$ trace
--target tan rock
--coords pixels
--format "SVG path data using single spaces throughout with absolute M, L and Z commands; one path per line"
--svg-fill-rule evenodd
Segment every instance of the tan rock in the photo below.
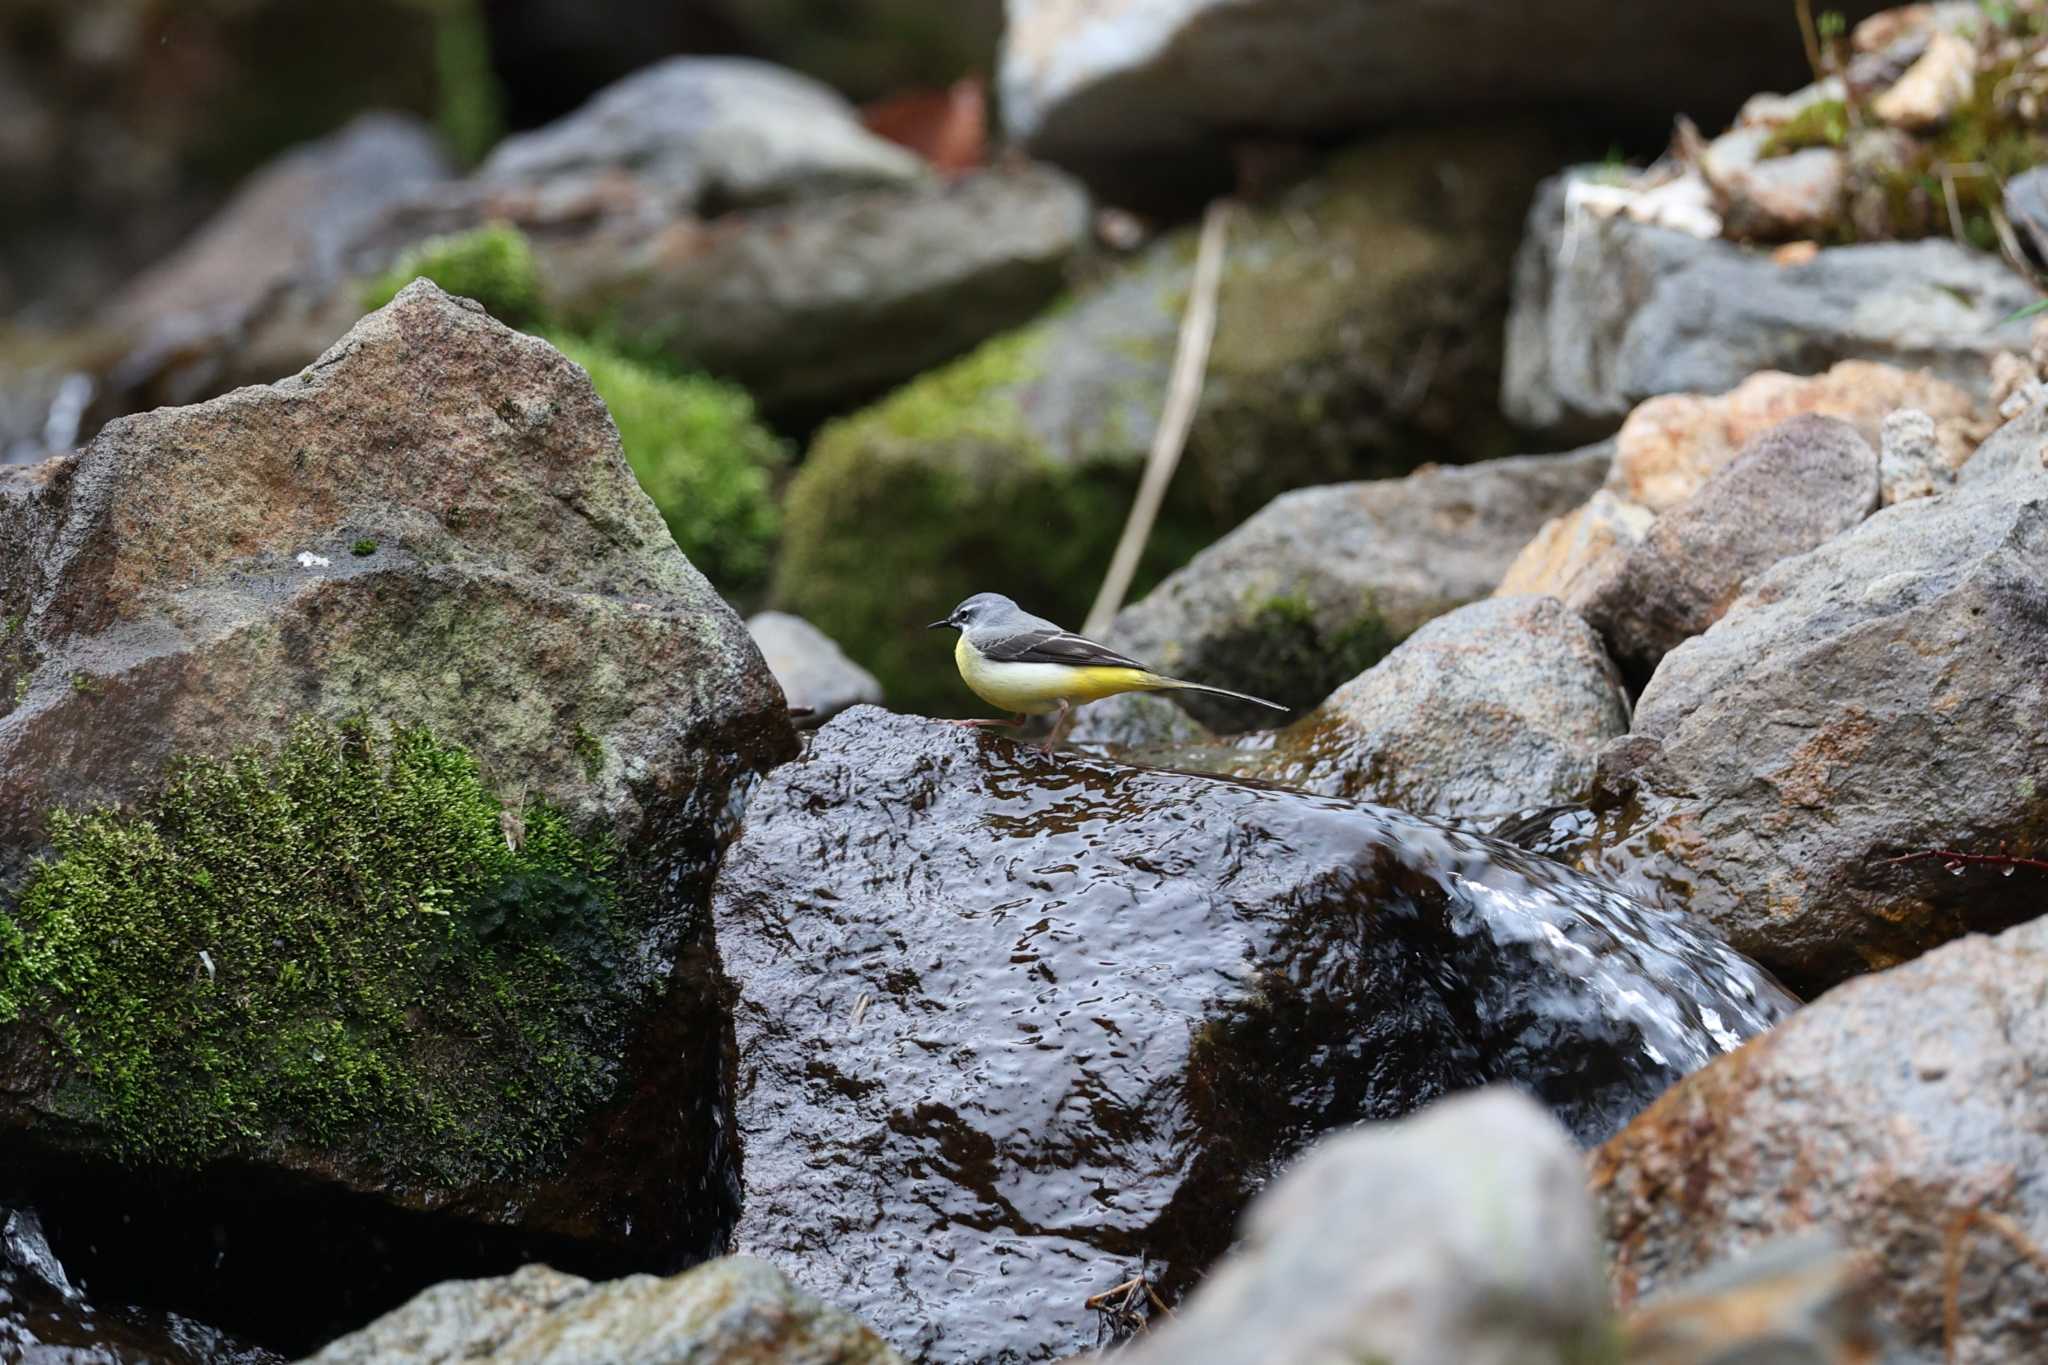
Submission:
M 1978 56 L 1976 48 L 1964 39 L 1946 31 L 1933 34 L 1925 51 L 1892 87 L 1875 98 L 1869 108 L 1882 123 L 1917 131 L 1941 125 L 1970 98 L 1974 90 Z
M 1640 541 L 1655 517 L 1653 512 L 1603 489 L 1574 511 L 1548 521 L 1511 564 L 1494 596 L 1549 595 L 1574 604 L 1603 566 L 1621 550 Z
M 1814 147 L 1779 156 L 1762 155 L 1773 133 L 1766 126 L 1740 127 L 1713 140 L 1700 159 L 1699 168 L 1711 189 L 1729 235 L 1742 238 L 1775 240 L 1818 233 L 1836 221 L 1846 188 L 1846 158 L 1838 148 Z
M 1660 395 L 1638 405 L 1622 425 L 1607 489 L 1659 513 L 1684 500 L 1752 438 L 1793 416 L 1811 412 L 1848 421 L 1876 447 L 1883 418 L 1896 408 L 1915 407 L 1933 417 L 1942 454 L 1951 468 L 1961 467 L 1987 430 L 1969 393 L 1925 371 L 1909 371 L 1874 362 L 1844 360 L 1822 375 L 1802 377 L 1769 370 L 1752 376 L 1727 394 L 1713 397 L 1687 394 Z

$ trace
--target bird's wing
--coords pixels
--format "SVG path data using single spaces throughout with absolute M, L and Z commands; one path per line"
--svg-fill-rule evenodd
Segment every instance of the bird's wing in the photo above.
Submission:
M 1076 667 L 1118 667 L 1150 672 L 1146 666 L 1086 638 L 1055 628 L 1029 630 L 1008 636 L 986 645 L 977 646 L 986 657 L 997 662 L 1054 664 Z

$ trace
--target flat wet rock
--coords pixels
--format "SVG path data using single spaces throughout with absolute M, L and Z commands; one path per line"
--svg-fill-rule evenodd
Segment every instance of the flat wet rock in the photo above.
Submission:
M 803 1287 L 860 1316 L 909 1355 L 948 1360 L 1049 1360 L 1095 1344 L 1097 1325 L 1083 1301 L 1151 1262 L 1153 1281 L 1174 1297 L 1226 1247 L 1236 1215 L 1274 1167 L 1322 1131 L 1362 1119 L 1398 1117 L 1448 1092 L 1509 1080 L 1543 1100 L 1583 1141 L 1599 1140 L 1680 1076 L 1778 1020 L 1793 1003 L 1761 971 L 1671 914 L 1657 914 L 1528 854 L 1388 810 L 1064 753 L 1047 757 L 1011 742 L 859 707 L 819 731 L 806 755 L 766 779 L 721 872 L 713 913 L 736 1026 L 742 1208 L 734 1249 L 781 1265 Z

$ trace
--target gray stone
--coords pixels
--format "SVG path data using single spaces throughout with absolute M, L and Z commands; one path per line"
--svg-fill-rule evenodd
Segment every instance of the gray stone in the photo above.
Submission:
M 1371 1125 L 1319 1142 L 1254 1203 L 1245 1217 L 1242 1243 L 1199 1287 L 1175 1317 L 1117 1358 L 1135 1365 L 1348 1365 L 1362 1361 L 1400 1361 L 1407 1365 L 1569 1365 L 1596 1357 L 1615 1332 L 1592 1202 L 1585 1189 L 1581 1156 L 1552 1118 L 1530 1100 L 1503 1086 L 1446 1099 L 1400 1122 Z
M 1686 501 L 1659 516 L 1638 544 L 1617 550 L 1612 573 L 1597 574 L 1570 603 L 1605 639 L 1617 662 L 1632 676 L 1646 681 L 1661 659 L 1681 642 L 1706 630 L 1728 610 L 1748 580 L 1783 559 L 1811 550 L 1864 519 L 1879 504 L 1879 457 L 1851 424 L 1838 419 L 1808 414 L 1785 421 L 1750 442 L 1734 460 L 1713 472 Z
M 2048 474 L 2048 401 L 2031 403 L 1987 438 L 1957 474 L 1957 482 L 1966 488 L 1980 489 L 2001 483 L 2010 483 L 2017 487 L 2039 485 Z
M 1412 631 L 1448 610 L 1491 594 L 1520 550 L 1552 518 L 1564 514 L 1594 493 L 1607 473 L 1612 448 L 1599 446 L 1566 455 L 1520 457 L 1471 465 L 1427 468 L 1405 478 L 1303 489 L 1283 494 L 1116 617 L 1107 642 L 1167 673 L 1307 708 L 1371 665 Z M 1188 696 L 1184 704 L 1199 718 L 1225 729 L 1272 723 L 1272 713 L 1214 698 Z
M 576 112 L 540 129 L 505 139 L 479 169 L 477 179 L 487 187 L 524 186 L 556 197 L 582 192 L 607 176 L 631 174 L 663 216 L 701 215 L 859 188 L 908 184 L 928 173 L 915 154 L 866 132 L 851 105 L 825 85 L 764 62 L 732 57 L 672 57 L 608 86 Z
M 815 726 L 855 704 L 879 704 L 884 697 L 875 678 L 848 658 L 835 642 L 800 617 L 772 611 L 760 613 L 747 620 L 747 627 L 791 707 L 809 713 L 799 718 L 801 725 Z
M 1120 750 L 1170 748 L 1178 746 L 1214 744 L 1215 735 L 1162 693 L 1125 693 L 1081 708 L 1066 734 L 1066 742 L 1078 745 L 1098 745 Z
M 564 251 L 557 277 L 574 280 L 573 294 L 559 300 L 564 314 L 657 345 L 676 361 L 739 381 L 767 407 L 820 407 L 870 395 L 953 358 L 978 341 L 1030 319 L 1064 288 L 1066 267 L 1088 240 L 1088 202 L 1078 184 L 1048 166 L 1025 164 L 984 169 L 947 186 L 934 182 L 763 209 L 689 237 L 688 249 L 679 249 L 676 230 L 654 233 L 632 246 L 605 245 L 595 258 L 588 243 Z
M 1758 87 L 1786 89 L 1808 74 L 1781 19 L 1742 0 L 1649 9 L 1576 0 L 1539 7 L 1497 0 L 1412 0 L 1399 5 L 1320 0 L 1010 0 L 999 82 L 1006 126 L 1044 156 L 1125 179 L 1249 131 L 1284 136 L 1328 137 L 1418 116 L 1469 118 L 1476 112 L 1544 107 L 1601 108 L 1666 120 L 1676 111 L 1729 111 Z M 1882 0 L 1856 0 L 1844 7 L 1853 19 Z
M 773 1266 L 745 1257 L 725 1257 L 666 1279 L 640 1274 L 597 1284 L 535 1264 L 498 1279 L 445 1282 L 308 1358 L 304 1365 L 449 1365 L 485 1359 L 506 1365 L 728 1365 L 773 1361 L 799 1365 L 901 1365 L 901 1357 L 858 1321 L 797 1288 Z
M 2022 231 L 2038 253 L 2048 260 L 2048 166 L 2036 166 L 2028 169 L 2005 181 L 2002 190 L 2003 205 L 2011 223 Z
M 2033 288 L 1994 257 L 1942 239 L 1827 248 L 1805 264 L 1780 265 L 1760 250 L 1583 211 L 1567 212 L 1567 175 L 1551 181 L 1537 197 L 1516 266 L 1515 298 L 1509 324 L 1502 402 L 1510 416 L 1527 426 L 1570 434 L 1605 435 L 1642 399 L 1665 393 L 1722 393 L 1761 369 L 1815 374 L 1841 359 L 1862 358 L 1928 370 L 1981 395 L 1988 389 L 1990 358 L 2002 349 L 2026 350 L 2026 325 L 2006 319 L 2037 296 Z
M 1836 223 L 1846 186 L 1846 156 L 1839 148 L 1814 147 L 1772 157 L 1764 154 L 1774 133 L 1768 127 L 1737 127 L 1708 144 L 1700 159 L 1700 171 L 1711 187 L 1728 236 L 1744 240 L 1780 240 L 1821 235 Z
M 1881 500 L 1886 506 L 1913 498 L 1931 496 L 1954 485 L 1957 475 L 1940 450 L 1936 426 L 1930 414 L 1914 409 L 1899 409 L 1885 416 L 1880 432 L 1880 458 Z
M 2048 1332 L 2048 1269 L 2012 1238 L 2048 1247 L 2048 1191 L 2035 1176 L 2048 1160 L 2048 1014 L 2040 984 L 2048 973 L 2048 919 L 2038 919 L 1993 938 L 1971 936 L 1900 967 L 1837 987 L 1764 1036 L 1683 1081 L 1598 1152 L 1592 1170 L 1623 1301 L 1674 1292 L 1683 1278 L 1750 1253 L 1774 1239 L 1826 1231 L 1856 1251 L 1873 1279 L 1878 1315 L 1915 1363 L 1951 1359 L 2002 1365 L 2036 1361 Z M 1954 1355 L 1944 1354 L 1945 1279 L 1952 1254 L 1959 1277 Z M 2041 906 L 2042 874 L 2020 871 L 2034 878 L 2033 908 Z
M 2048 767 L 2048 477 L 2021 484 L 2002 481 L 1887 507 L 1843 535 L 1754 579 L 1719 624 L 1668 653 L 1639 700 L 1634 733 L 1603 761 L 1603 784 L 1632 795 L 1588 855 L 1601 870 L 1688 905 L 1741 949 L 1808 988 L 1908 958 L 1971 928 L 1996 927 L 2041 912 L 2041 889 L 2020 878 L 1950 874 L 1937 862 L 1895 864 L 1886 860 L 1931 849 L 2035 851 L 2048 839 L 2048 809 L 2039 786 Z
M 1316 1134 L 1365 1119 L 1397 1117 L 1452 1091 L 1505 1080 L 1540 1098 L 1580 1139 L 1597 1138 L 1681 1074 L 1766 1026 L 1792 1003 L 1754 968 L 1674 915 L 1652 913 L 1546 859 L 1396 812 L 1254 785 L 1128 766 L 863 707 L 841 714 L 756 789 L 721 869 L 712 907 L 718 951 L 731 988 L 741 1199 L 733 1249 L 767 1258 L 919 1359 L 976 1361 L 1054 1359 L 1095 1344 L 1097 1324 L 1084 1301 L 1128 1279 L 1144 1256 L 1161 1295 L 1176 1299 L 1227 1246 L 1233 1219 L 1274 1167 Z
M 1629 728 L 1629 701 L 1595 632 L 1560 602 L 1551 597 L 1494 597 L 1459 608 L 1424 625 L 1376 665 L 1340 688 L 1310 716 L 1276 737 L 1238 772 L 1314 792 L 1367 800 L 1441 817 L 1474 819 L 1580 800 L 1590 788 L 1600 747 Z

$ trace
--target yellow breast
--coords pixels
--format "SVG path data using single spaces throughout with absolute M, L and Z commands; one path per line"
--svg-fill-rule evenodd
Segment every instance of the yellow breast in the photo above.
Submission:
M 988 659 L 962 635 L 956 645 L 956 661 L 962 677 L 972 691 L 991 705 L 1015 714 L 1038 715 L 1054 712 L 1062 700 L 1077 706 L 1123 692 L 1149 690 L 1162 681 L 1144 670 L 1106 667 L 1078 667 L 1054 664 L 999 662 Z

